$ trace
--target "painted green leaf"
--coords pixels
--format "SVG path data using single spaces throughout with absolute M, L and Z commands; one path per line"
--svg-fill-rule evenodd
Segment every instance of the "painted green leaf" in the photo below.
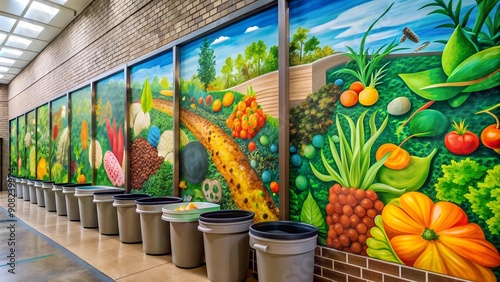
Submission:
M 457 26 L 454 31 L 444 48 L 442 56 L 442 66 L 445 74 L 449 76 L 455 69 L 461 63 L 472 55 L 476 53 L 477 51 L 474 45 L 465 35 L 461 27 Z
M 300 221 L 306 223 L 310 224 L 317 227 L 321 237 L 326 238 L 328 230 L 326 222 L 323 217 L 319 206 L 312 196 L 310 190 L 307 197 L 302 206 L 300 217 Z
M 145 113 L 149 112 L 152 108 L 153 102 L 152 98 L 152 94 L 149 82 L 147 77 L 146 77 L 143 88 L 141 98 L 141 103 L 142 111 Z
M 448 126 L 448 121 L 446 117 L 439 111 L 431 109 L 427 109 L 419 112 L 411 119 L 410 124 L 410 133 L 418 137 L 433 137 L 438 135 L 444 132 Z
M 442 68 L 434 68 L 428 70 L 415 73 L 399 74 L 399 75 L 411 90 L 421 97 L 429 100 L 433 100 L 440 101 L 447 100 L 455 96 L 463 90 L 467 86 L 455 87 L 452 86 L 448 87 L 438 87 L 434 88 L 422 89 L 431 85 L 438 84 L 442 83 L 446 81 L 448 77 L 444 72 Z
M 469 93 L 465 93 L 465 89 L 464 92 L 460 93 L 456 96 L 448 100 L 449 105 L 453 107 L 458 107 L 464 103 L 468 98 L 471 94 L 469 91 Z

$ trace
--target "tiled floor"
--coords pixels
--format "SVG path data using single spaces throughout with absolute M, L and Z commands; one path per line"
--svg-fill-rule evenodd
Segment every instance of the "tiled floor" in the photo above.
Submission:
M 197 281 L 208 281 L 205 266 L 193 269 L 180 269 L 173 264 L 170 255 L 153 256 L 145 254 L 142 249 L 142 244 L 122 244 L 118 236 L 109 236 L 101 235 L 97 229 L 87 229 L 81 227 L 80 222 L 67 220 L 66 216 L 57 216 L 55 212 L 47 212 L 45 208 L 17 198 L 15 212 L 15 216 L 40 233 L 52 240 L 58 245 L 62 246 L 63 253 L 69 251 L 112 279 L 116 281 L 180 281 L 184 282 Z M 43 267 L 51 270 L 52 277 L 45 281 L 95 281 L 95 279 L 80 275 L 76 272 L 68 276 L 70 279 L 63 278 L 57 261 L 50 262 L 47 258 L 46 263 Z M 21 252 L 23 248 L 31 248 L 37 251 L 38 245 L 34 245 L 30 242 L 23 242 L 23 238 L 18 236 L 18 251 Z M 32 277 L 18 276 L 13 280 L 9 279 L 5 281 L 42 281 L 33 270 Z M 8 196 L 6 191 L 1 191 L 0 196 L 0 206 L 7 210 Z M 0 241 L 5 244 L 0 246 L 0 250 L 8 248 L 6 238 L 1 237 Z M 23 267 L 30 268 L 31 264 L 19 264 L 17 269 L 21 271 Z M 256 281 L 251 275 L 246 282 Z M 7 271 L 6 267 L 0 267 L 0 271 Z M 4 273 L 0 273 L 0 282 L 2 277 L 6 277 Z M 32 273 L 29 268 L 25 273 Z M 39 260 L 45 260 L 42 256 Z M 0 263 L 4 263 L 2 258 Z

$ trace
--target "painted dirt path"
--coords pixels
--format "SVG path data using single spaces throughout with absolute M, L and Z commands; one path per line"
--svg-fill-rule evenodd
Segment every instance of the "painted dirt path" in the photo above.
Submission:
M 213 123 L 205 119 L 186 109 L 181 109 L 180 116 L 181 121 L 210 153 L 212 160 L 221 174 L 223 175 L 229 187 L 235 202 L 239 209 L 249 210 L 255 213 L 255 222 L 273 220 L 278 220 L 279 211 L 264 185 L 249 164 L 245 155 L 236 142 L 222 129 Z M 173 115 L 173 102 L 160 99 L 153 99 L 153 108 L 169 115 Z

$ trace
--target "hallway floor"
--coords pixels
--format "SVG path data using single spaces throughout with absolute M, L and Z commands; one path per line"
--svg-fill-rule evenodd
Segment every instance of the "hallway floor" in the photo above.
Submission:
M 118 236 L 111 236 L 101 235 L 97 229 L 82 228 L 79 221 L 69 221 L 66 216 L 59 216 L 54 212 L 47 212 L 45 208 L 21 199 L 16 199 L 14 214 L 18 220 L 16 224 L 16 275 L 7 273 L 9 266 L 5 264 L 11 248 L 8 244 L 8 239 L 11 235 L 8 228 L 14 221 L 8 217 L 8 194 L 4 190 L 0 194 L 0 226 L 0 277 L 8 277 L 8 280 L 0 279 L 2 281 L 138 281 L 143 279 L 147 281 L 173 281 L 192 282 L 208 281 L 205 266 L 192 269 L 182 269 L 175 266 L 170 255 L 153 256 L 145 254 L 142 249 L 142 244 L 122 244 Z M 258 281 L 250 276 L 246 282 Z

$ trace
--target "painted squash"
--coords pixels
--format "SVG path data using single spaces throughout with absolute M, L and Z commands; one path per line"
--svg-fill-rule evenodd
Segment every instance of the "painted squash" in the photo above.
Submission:
M 485 238 L 483 231 L 477 224 L 468 222 L 467 214 L 458 206 L 449 202 L 441 202 L 433 203 L 429 197 L 419 192 L 409 192 L 400 196 L 399 205 L 389 204 L 385 207 L 382 213 L 382 218 L 392 246 L 400 259 L 407 265 L 427 270 L 478 281 L 496 281 L 495 274 L 489 269 L 500 265 L 500 256 L 497 249 L 489 242 Z
M 82 149 L 85 150 L 87 149 L 88 139 L 88 126 L 86 120 L 83 120 L 82 124 L 80 137 L 81 139 Z

